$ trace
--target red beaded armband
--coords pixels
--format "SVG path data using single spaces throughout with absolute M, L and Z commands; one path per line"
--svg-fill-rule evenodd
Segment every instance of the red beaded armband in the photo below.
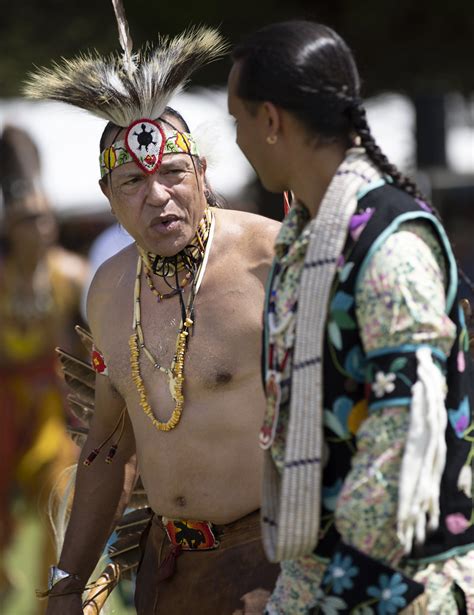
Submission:
M 104 357 L 100 351 L 93 345 L 91 356 L 91 360 L 93 368 L 96 372 L 96 373 L 104 375 L 108 375 L 108 369 Z

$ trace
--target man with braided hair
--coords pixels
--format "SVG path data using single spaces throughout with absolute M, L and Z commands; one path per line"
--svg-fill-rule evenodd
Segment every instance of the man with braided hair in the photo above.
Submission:
M 115 522 L 127 503 L 138 467 L 153 516 L 142 538 L 135 601 L 139 615 L 230 614 L 241 605 L 240 598 L 257 584 L 271 589 L 279 568 L 266 560 L 261 543 L 259 517 L 262 456 L 255 442 L 265 406 L 258 371 L 264 285 L 279 224 L 259 216 L 217 208 L 206 179 L 206 162 L 182 117 L 167 106 L 170 96 L 178 91 L 193 69 L 219 56 L 225 47 L 218 32 L 199 27 L 172 40 L 162 39 L 158 48 L 131 55 L 129 44 L 125 60 L 84 56 L 32 75 L 28 88 L 29 96 L 70 102 L 109 120 L 100 143 L 101 187 L 116 218 L 136 241 L 103 264 L 97 271 L 89 292 L 87 311 L 95 346 L 92 357 L 97 372 L 94 417 L 78 466 L 74 501 L 59 564 L 52 567 L 47 615 L 82 615 L 81 595 Z
M 435 614 L 474 613 L 474 518 L 472 496 L 472 465 L 474 457 L 474 429 L 471 392 L 472 374 L 468 337 L 457 297 L 457 268 L 446 234 L 433 209 L 421 199 L 415 185 L 390 164 L 372 138 L 359 92 L 360 82 L 353 56 L 344 41 L 331 29 L 316 23 L 297 21 L 267 26 L 236 47 L 229 79 L 229 110 L 237 122 L 237 141 L 267 189 L 274 192 L 291 191 L 294 203 L 276 241 L 276 255 L 267 289 L 263 364 L 268 408 L 259 437 L 265 455 L 262 515 L 264 545 L 270 561 L 281 562 L 282 571 L 271 598 L 262 591 L 250 595 L 268 615 L 355 613 L 361 615 L 429 612 Z

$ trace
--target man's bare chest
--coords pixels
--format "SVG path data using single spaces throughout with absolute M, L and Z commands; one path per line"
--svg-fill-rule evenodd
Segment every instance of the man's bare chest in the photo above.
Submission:
M 210 389 L 237 382 L 252 370 L 258 369 L 261 325 L 261 305 L 264 297 L 256 296 L 255 288 L 215 285 L 211 283 L 202 289 L 194 302 L 193 319 L 194 323 L 187 341 L 184 371 L 188 390 Z M 182 318 L 182 306 L 177 296 L 159 303 L 154 296 L 145 294 L 146 288 L 141 293 L 141 321 L 145 347 L 140 349 L 140 368 L 146 382 L 153 387 L 166 387 L 166 380 L 157 373 L 172 369 L 177 349 L 177 341 Z M 126 300 L 113 305 L 108 317 L 106 344 L 103 351 L 107 359 L 111 380 L 125 399 L 134 388 L 131 375 L 130 338 L 133 334 L 132 323 L 133 300 Z M 184 303 L 189 299 L 185 295 Z

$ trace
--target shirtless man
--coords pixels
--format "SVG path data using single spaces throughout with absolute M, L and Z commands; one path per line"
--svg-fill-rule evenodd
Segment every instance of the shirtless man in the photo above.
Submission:
M 186 153 L 165 154 L 157 171 L 149 175 L 133 161 L 118 165 L 101 180 L 101 188 L 109 200 L 113 213 L 136 242 L 105 262 L 95 276 L 88 296 L 88 317 L 95 344 L 103 356 L 108 372 L 97 376 L 95 417 L 79 463 L 73 508 L 58 568 L 70 575 L 53 585 L 47 615 L 82 613 L 79 592 L 91 574 L 117 515 L 123 512 L 138 466 L 154 516 L 137 582 L 136 602 L 138 613 L 189 614 L 190 604 L 199 604 L 199 614 L 232 613 L 239 605 L 240 597 L 255 586 L 255 577 L 262 578 L 259 586 L 270 587 L 278 571 L 266 562 L 260 543 L 258 515 L 252 514 L 259 509 L 262 456 L 255 440 L 263 417 L 264 400 L 260 377 L 260 334 L 264 288 L 279 224 L 256 215 L 208 207 L 204 160 Z M 182 315 L 178 293 L 157 302 L 157 295 L 167 295 L 175 284 L 175 275 L 164 276 L 159 267 L 164 257 L 176 257 L 179 264 L 184 249 L 195 240 L 197 232 L 211 209 L 212 230 L 206 239 L 205 274 L 195 300 L 184 371 L 184 408 L 177 427 L 166 431 L 156 428 L 156 420 L 167 423 L 177 403 L 172 399 L 167 375 L 156 369 L 141 351 L 139 357 L 140 374 L 152 417 L 146 415 L 130 367 L 130 337 L 134 333 L 132 318 L 138 302 L 141 309 L 139 320 L 145 343 L 161 366 L 171 366 Z M 204 520 L 216 525 L 221 544 L 217 549 L 200 552 L 186 551 L 176 558 L 176 574 L 160 583 L 165 555 L 175 554 L 163 529 L 162 517 L 174 520 Z M 112 463 L 104 464 L 104 452 L 86 468 L 82 461 L 112 433 L 125 405 L 127 409 L 122 436 Z M 159 120 L 168 137 L 189 130 L 169 109 Z M 110 125 L 103 134 L 102 151 L 125 139 L 126 131 Z M 139 293 L 136 288 L 137 261 L 143 260 Z M 184 305 L 195 285 L 188 284 L 182 289 Z M 145 267 L 159 253 L 158 264 L 150 273 Z

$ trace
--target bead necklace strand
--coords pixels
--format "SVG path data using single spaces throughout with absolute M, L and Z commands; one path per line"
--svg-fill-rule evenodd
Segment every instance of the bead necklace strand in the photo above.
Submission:
M 173 289 L 167 293 L 162 293 L 156 289 L 153 283 L 150 270 L 144 265 L 145 275 L 149 289 L 157 297 L 157 301 L 160 302 L 166 299 L 176 296 L 180 291 L 186 287 L 190 280 L 192 276 L 191 272 L 188 272 L 179 285 L 179 288 Z
M 191 278 L 197 280 L 195 284 L 194 292 L 191 292 L 188 302 L 188 306 L 184 308 L 185 316 L 191 318 L 192 308 L 192 304 L 199 288 L 205 271 L 210 250 L 206 251 L 206 244 L 209 240 L 212 243 L 214 228 L 211 228 L 213 217 L 212 219 L 209 207 L 205 209 L 204 216 L 199 225 L 197 235 L 202 249 L 200 253 L 200 262 L 197 269 L 194 274 L 189 270 L 182 283 L 177 283 L 178 287 L 171 292 L 163 295 L 154 287 L 150 272 L 147 267 L 148 257 L 154 255 L 140 251 L 142 258 L 148 285 L 152 293 L 156 296 L 159 303 L 163 299 L 169 298 L 181 292 Z M 170 390 L 172 397 L 174 394 L 173 372 L 175 363 L 174 359 L 172 364 L 171 369 L 160 366 L 151 352 L 146 346 L 144 342 L 144 336 L 139 317 L 138 321 L 137 330 L 139 337 L 140 346 L 155 369 L 158 369 L 167 375 L 169 382 Z M 141 285 L 141 278 L 137 269 L 137 276 L 138 284 Z M 139 298 L 141 290 L 141 286 L 138 290 L 138 298 Z M 175 269 L 176 276 L 178 269 Z M 202 238 L 198 236 L 202 234 Z
M 183 388 L 184 380 L 184 363 L 189 331 L 193 325 L 193 321 L 191 317 L 194 300 L 202 281 L 207 264 L 214 232 L 214 217 L 206 211 L 206 217 L 209 221 L 208 233 L 199 238 L 203 249 L 201 253 L 201 263 L 196 273 L 197 281 L 195 287 L 191 292 L 180 327 L 177 339 L 175 355 L 170 369 L 160 366 L 154 356 L 146 346 L 141 323 L 141 310 L 140 297 L 141 291 L 142 253 L 138 258 L 134 294 L 134 311 L 133 326 L 134 332 L 129 340 L 131 373 L 133 380 L 139 394 L 140 405 L 155 427 L 162 431 L 169 431 L 177 426 L 180 420 L 184 404 Z M 170 417 L 166 422 L 160 421 L 154 416 L 153 411 L 149 403 L 140 369 L 140 353 L 141 349 L 156 370 L 158 369 L 167 376 L 171 395 L 175 403 L 175 407 Z

